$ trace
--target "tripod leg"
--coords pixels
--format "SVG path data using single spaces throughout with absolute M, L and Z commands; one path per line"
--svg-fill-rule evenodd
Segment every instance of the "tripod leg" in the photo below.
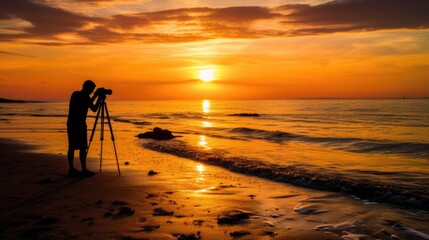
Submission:
M 103 108 L 101 110 L 101 118 L 100 141 L 101 146 L 100 149 L 100 173 L 102 169 L 102 159 L 103 149 L 104 131 L 104 117 L 105 105 L 106 107 L 105 102 L 102 102 L 101 106 L 99 107 Z
M 111 135 L 111 139 L 113 143 L 115 154 L 117 165 L 119 176 L 121 175 L 119 164 L 117 153 L 115 142 L 115 140 L 112 127 L 109 114 L 108 111 L 107 105 L 106 103 L 105 108 L 106 114 L 108 121 L 109 126 Z
M 95 119 L 91 135 L 89 140 L 89 144 L 88 144 L 86 153 L 85 158 L 85 160 L 88 154 L 89 150 L 89 149 L 91 145 L 94 135 L 99 117 L 100 116 L 101 108 L 99 107 L 97 112 L 96 119 Z

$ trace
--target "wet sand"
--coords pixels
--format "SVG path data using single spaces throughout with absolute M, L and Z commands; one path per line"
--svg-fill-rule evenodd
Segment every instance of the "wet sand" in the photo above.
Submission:
M 0 238 L 7 239 L 237 239 L 372 239 L 375 235 L 382 239 L 394 239 L 393 228 L 382 229 L 374 223 L 374 228 L 369 227 L 378 211 L 384 211 L 384 205 L 364 205 L 362 201 L 338 194 L 305 189 L 230 172 L 224 169 L 207 165 L 152 151 L 139 149 L 139 159 L 127 159 L 128 164 L 120 160 L 122 176 L 118 176 L 115 162 L 107 163 L 103 171 L 90 178 L 66 177 L 67 163 L 66 156 L 41 153 L 37 147 L 26 145 L 21 142 L 8 139 L 0 139 L 1 184 L 2 194 L 0 199 L 1 225 Z M 98 170 L 98 159 L 88 159 L 91 170 Z M 150 170 L 159 173 L 154 175 L 147 175 Z M 80 164 L 75 158 L 75 164 L 78 169 Z

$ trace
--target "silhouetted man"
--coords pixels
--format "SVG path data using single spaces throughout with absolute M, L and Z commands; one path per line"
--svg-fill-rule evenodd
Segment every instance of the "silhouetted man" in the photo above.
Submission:
M 96 112 L 101 102 L 105 96 L 98 96 L 97 91 L 91 98 L 90 94 L 94 92 L 96 86 L 94 82 L 90 80 L 86 80 L 82 86 L 82 90 L 73 92 L 70 99 L 67 126 L 68 140 L 69 144 L 68 151 L 68 157 L 69 167 L 68 176 L 75 176 L 79 175 L 86 176 L 90 176 L 94 175 L 94 172 L 88 170 L 86 166 L 86 154 L 88 142 L 87 141 L 87 130 L 86 119 L 89 107 L 94 112 Z M 80 150 L 79 154 L 82 170 L 81 172 L 74 168 L 74 150 Z M 98 97 L 96 104 L 94 106 L 94 100 Z

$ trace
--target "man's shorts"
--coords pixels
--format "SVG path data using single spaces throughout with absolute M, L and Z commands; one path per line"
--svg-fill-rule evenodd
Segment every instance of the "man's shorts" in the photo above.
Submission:
M 68 127 L 67 130 L 69 146 L 69 149 L 73 150 L 82 149 L 86 149 L 88 144 L 87 139 L 87 129 L 85 128 L 80 128 Z

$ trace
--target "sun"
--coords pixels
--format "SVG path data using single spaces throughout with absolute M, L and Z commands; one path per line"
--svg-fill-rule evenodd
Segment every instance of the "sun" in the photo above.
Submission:
M 202 69 L 204 70 L 200 70 L 200 72 L 198 78 L 203 81 L 205 82 L 209 82 L 215 79 L 215 70 L 213 69 Z

